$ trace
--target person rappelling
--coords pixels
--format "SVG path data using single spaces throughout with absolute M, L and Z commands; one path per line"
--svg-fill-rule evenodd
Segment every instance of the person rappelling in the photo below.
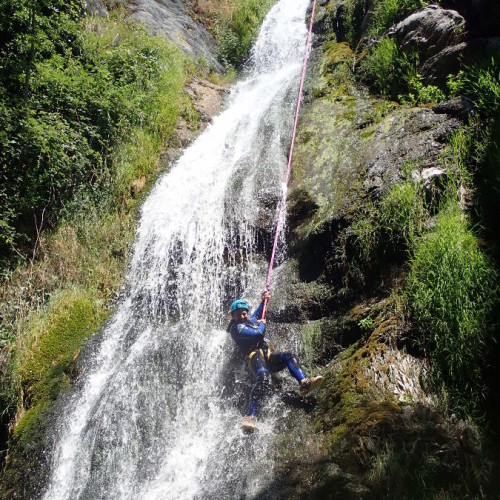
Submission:
M 271 383 L 271 373 L 275 373 L 288 368 L 289 372 L 298 382 L 301 396 L 305 396 L 320 386 L 323 380 L 323 376 L 307 377 L 300 365 L 298 360 L 294 353 L 273 351 L 264 336 L 266 328 L 266 321 L 263 316 L 267 302 L 270 298 L 270 294 L 267 290 L 262 293 L 262 302 L 249 318 L 250 308 L 245 300 L 237 299 L 231 304 L 231 319 L 227 329 L 237 346 L 241 354 L 245 357 L 248 370 L 253 378 L 253 385 L 250 393 L 248 413 L 243 419 L 242 424 L 243 431 L 252 432 L 256 429 L 256 419 L 266 394 L 270 393 Z
M 277 352 L 272 350 L 264 337 L 266 326 L 265 320 L 267 303 L 270 298 L 269 290 L 285 203 L 286 189 L 290 176 L 293 153 L 306 72 L 308 57 L 310 52 L 316 1 L 314 0 L 312 8 L 302 72 L 300 83 L 287 167 L 286 177 L 279 210 L 265 290 L 262 295 L 262 302 L 249 318 L 250 309 L 246 301 L 238 299 L 233 302 L 231 308 L 231 320 L 227 328 L 242 354 L 246 357 L 248 368 L 254 380 L 254 384 L 251 390 L 248 413 L 242 421 L 242 428 L 250 433 L 256 429 L 256 418 L 264 397 L 269 390 L 271 381 L 270 373 L 278 372 L 288 367 L 290 374 L 299 382 L 300 392 L 303 397 L 321 385 L 324 378 L 320 376 L 310 378 L 306 376 L 295 355 L 291 352 Z

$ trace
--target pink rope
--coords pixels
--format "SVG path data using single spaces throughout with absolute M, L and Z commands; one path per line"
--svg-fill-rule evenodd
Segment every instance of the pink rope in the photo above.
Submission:
M 291 169 L 292 159 L 296 135 L 299 114 L 302 98 L 305 78 L 312 37 L 312 33 L 314 17 L 316 5 L 316 0 L 313 1 L 312 11 L 306 47 L 300 84 L 297 103 L 291 143 L 288 158 L 288 162 L 285 182 L 285 186 L 283 190 L 278 217 L 271 256 L 268 271 L 266 283 L 266 290 L 269 290 L 270 286 L 278 242 L 282 216 L 285 204 L 286 195 Z M 265 299 L 262 314 L 262 318 L 265 319 L 268 299 Z

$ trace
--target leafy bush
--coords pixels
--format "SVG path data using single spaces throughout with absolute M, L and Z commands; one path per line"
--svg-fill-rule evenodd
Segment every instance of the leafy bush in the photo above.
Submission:
M 10 95 L 9 100 L 0 101 L 0 141 L 5 147 L 0 149 L 0 245 L 3 252 L 8 248 L 19 250 L 22 236 L 29 231 L 21 226 L 21 214 L 40 216 L 39 208 L 47 206 L 44 219 L 58 227 L 51 231 L 42 231 L 31 253 L 30 263 L 2 269 L 0 288 L 0 346 L 10 362 L 0 363 L 0 410 L 2 438 L 9 419 L 14 417 L 20 402 L 24 400 L 25 417 L 19 421 L 10 454 L 15 455 L 14 447 L 36 442 L 32 432 L 44 435 L 43 417 L 49 411 L 51 402 L 67 384 L 71 361 L 79 345 L 100 326 L 109 311 L 107 306 L 122 283 L 127 253 L 133 240 L 139 189 L 149 184 L 159 169 L 159 157 L 172 135 L 178 116 L 191 104 L 182 87 L 194 68 L 177 49 L 168 46 L 162 38 L 150 38 L 142 28 L 115 15 L 109 19 L 89 19 L 78 25 L 80 53 L 78 57 L 56 53 L 36 63 L 28 101 L 13 98 L 6 87 L 0 84 L 0 96 Z M 38 376 L 31 378 L 35 360 Z
M 398 98 L 403 104 L 416 105 L 435 103 L 445 100 L 446 96 L 444 92 L 436 86 L 432 85 L 423 85 L 421 75 L 417 74 L 408 80 L 408 94 L 399 95 Z
M 1 198 L 0 219 L 0 256 L 21 250 L 24 242 L 30 242 L 44 214 L 46 226 L 54 226 L 63 207 L 67 209 L 74 197 L 100 197 L 111 190 L 124 192 L 141 167 L 140 176 L 155 169 L 159 143 L 165 144 L 173 130 L 179 113 L 186 99 L 181 92 L 189 69 L 178 49 L 168 46 L 162 38 L 151 38 L 137 24 L 116 19 L 110 21 L 92 20 L 81 25 L 76 19 L 65 17 L 63 8 L 49 12 L 51 17 L 64 16 L 64 26 L 71 24 L 74 33 L 80 33 L 66 40 L 61 39 L 57 50 L 46 50 L 44 43 L 37 49 L 31 71 L 25 75 L 29 84 L 29 93 L 22 97 L 15 96 L 4 70 L 0 72 L 4 78 L 0 80 L 0 162 Z M 154 162 L 145 162 L 140 168 L 137 163 L 127 172 L 115 161 L 118 142 L 137 133 L 136 128 L 146 129 L 149 143 L 145 146 L 153 152 Z M 12 52 L 2 54 L 7 68 L 17 54 L 23 56 L 16 37 L 11 35 Z M 26 14 L 22 2 L 13 15 Z M 39 15 L 41 26 L 45 26 L 42 11 Z
M 0 58 L 2 62 L 0 73 L 0 82 L 8 89 L 12 96 L 22 96 L 29 93 L 30 78 L 33 65 L 56 54 L 77 54 L 80 48 L 79 44 L 80 40 L 78 22 L 84 13 L 86 3 L 82 0 L 39 0 L 35 2 L 30 0 L 0 0 L 0 36 L 2 43 L 0 50 Z
M 493 338 L 491 316 L 498 304 L 497 271 L 483 251 L 479 248 L 477 240 L 457 204 L 452 203 L 437 216 L 435 228 L 418 240 L 410 265 L 411 266 L 406 288 L 406 295 L 411 316 L 418 329 L 418 336 L 414 340 L 432 359 L 434 370 L 431 380 L 437 384 L 444 381 L 453 409 L 472 412 L 476 409 L 483 392 L 482 372 L 486 355 Z

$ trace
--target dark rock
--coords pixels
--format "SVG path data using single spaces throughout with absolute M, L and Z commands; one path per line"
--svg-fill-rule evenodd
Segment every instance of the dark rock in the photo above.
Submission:
M 414 108 L 410 109 L 401 109 L 399 113 L 393 115 L 380 126 L 375 134 L 363 160 L 367 168 L 364 183 L 367 190 L 378 193 L 386 192 L 400 177 L 400 171 L 403 165 L 409 162 L 420 161 L 424 158 L 427 164 L 436 164 L 446 139 L 458 126 L 458 122 L 443 115 L 438 115 L 429 110 Z
M 195 58 L 200 57 L 207 61 L 211 68 L 222 73 L 224 69 L 221 64 L 217 61 L 215 41 L 205 28 L 193 20 L 188 11 L 189 5 L 185 0 L 138 0 L 128 5 L 132 19 L 144 24 L 149 31 L 154 34 L 162 34 L 170 41 L 181 48 L 185 52 Z
M 85 5 L 87 14 L 91 15 L 95 15 L 108 16 L 108 12 L 102 0 L 86 0 Z
M 465 40 L 465 20 L 458 12 L 451 10 L 437 9 L 429 7 L 421 10 L 411 15 L 396 25 L 394 32 L 395 36 L 398 41 L 401 48 L 405 51 L 416 49 L 423 58 L 427 59 L 440 52 L 448 47 L 457 45 Z
M 487 60 L 500 53 L 500 37 L 492 38 L 480 38 L 458 44 L 444 49 L 430 58 L 421 65 L 419 71 L 424 78 L 425 84 L 432 84 L 444 87 L 449 74 L 456 74 L 463 64 L 468 65 L 474 64 L 483 59 Z
M 330 0 L 320 0 L 317 5 L 317 9 L 313 25 L 313 31 L 314 35 L 313 42 L 313 46 L 319 46 L 324 42 L 326 37 L 333 32 L 336 34 L 337 41 L 341 41 L 345 40 L 346 27 L 343 16 L 345 10 L 345 6 L 342 2 L 332 5 Z
M 456 96 L 456 97 L 438 104 L 431 109 L 438 114 L 445 114 L 465 120 L 474 110 L 474 105 L 471 100 L 463 96 Z
M 497 0 L 442 0 L 441 4 L 444 8 L 457 10 L 466 20 L 467 24 L 467 30 L 471 38 L 482 37 L 491 37 L 500 36 L 500 2 Z
M 461 66 L 461 58 L 467 46 L 466 41 L 457 45 L 445 48 L 440 52 L 424 62 L 419 68 L 419 72 L 423 77 L 424 84 L 432 84 L 445 88 L 447 76 L 451 74 L 457 74 Z

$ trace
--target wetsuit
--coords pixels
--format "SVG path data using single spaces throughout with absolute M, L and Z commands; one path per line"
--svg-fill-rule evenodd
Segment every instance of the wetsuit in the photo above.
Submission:
M 246 323 L 238 323 L 232 318 L 227 328 L 240 351 L 247 358 L 249 370 L 255 382 L 251 390 L 248 415 L 255 416 L 260 408 L 263 398 L 269 391 L 271 378 L 269 374 L 280 371 L 288 367 L 291 374 L 299 383 L 304 379 L 305 375 L 294 354 L 290 352 L 276 352 L 271 350 L 264 338 L 266 324 L 257 321 L 262 318 L 262 314 L 264 303 L 262 302 Z

